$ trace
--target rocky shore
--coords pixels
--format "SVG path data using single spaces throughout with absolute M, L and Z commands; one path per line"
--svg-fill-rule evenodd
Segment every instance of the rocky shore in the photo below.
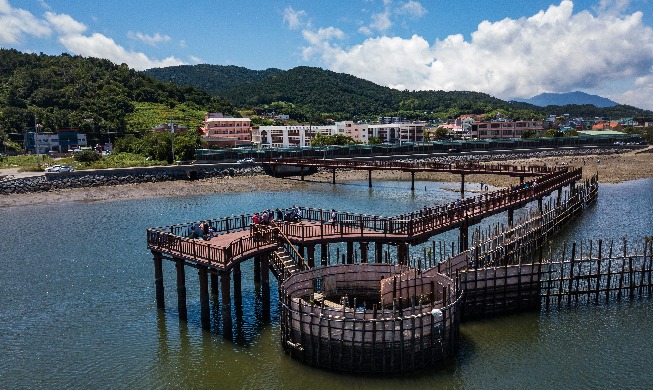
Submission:
M 198 165 L 191 168 L 163 167 L 156 169 L 135 169 L 83 171 L 61 174 L 51 174 L 0 181 L 0 207 L 13 207 L 31 204 L 70 201 L 95 201 L 137 198 L 145 198 L 213 193 L 234 193 L 259 190 L 278 191 L 307 188 L 317 183 L 330 184 L 332 173 L 324 171 L 307 177 L 305 181 L 294 178 L 281 179 L 266 176 L 264 188 L 259 185 L 260 181 L 251 178 L 265 173 L 259 166 L 204 166 Z M 583 167 L 584 174 L 588 176 L 598 173 L 600 182 L 616 182 L 653 177 L 653 147 L 642 150 L 629 151 L 621 149 L 603 148 L 541 151 L 533 153 L 513 153 L 486 155 L 461 155 L 426 158 L 431 161 L 446 162 L 472 161 L 477 162 L 503 162 L 511 164 L 563 165 Z M 517 179 L 503 176 L 470 175 L 465 177 L 468 184 L 482 181 L 494 186 L 509 186 Z M 415 179 L 432 181 L 455 182 L 459 179 L 458 175 L 442 173 L 418 173 Z M 367 180 L 367 171 L 350 171 L 337 172 L 337 182 Z M 372 174 L 375 180 L 409 180 L 405 172 L 376 171 Z M 415 160 L 406 157 L 406 161 Z

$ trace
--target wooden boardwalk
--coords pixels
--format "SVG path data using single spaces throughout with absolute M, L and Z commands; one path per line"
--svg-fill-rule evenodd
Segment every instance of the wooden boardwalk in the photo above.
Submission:
M 487 217 L 507 210 L 511 211 L 535 200 L 541 201 L 543 197 L 568 185 L 573 186 L 582 176 L 581 169 L 530 167 L 508 167 L 501 165 L 482 169 L 478 167 L 456 168 L 468 173 L 476 172 L 538 175 L 536 181 L 530 182 L 530 187 L 521 186 L 517 188 L 503 189 L 441 205 L 423 208 L 414 212 L 393 216 L 379 216 L 339 211 L 335 221 L 330 221 L 331 210 L 301 208 L 302 220 L 298 222 L 287 222 L 275 221 L 274 227 L 257 227 L 256 235 L 252 228 L 252 214 L 209 220 L 216 234 L 208 240 L 187 238 L 187 233 L 192 223 L 147 229 L 148 249 L 175 258 L 183 259 L 191 264 L 199 264 L 218 270 L 226 270 L 247 259 L 278 250 L 281 236 L 292 245 L 302 246 L 336 242 L 371 242 L 413 245 L 422 242 L 435 235 L 457 228 L 463 229 Z M 394 166 L 400 166 L 410 170 L 411 164 L 393 162 Z M 415 163 L 415 169 L 429 164 Z M 353 164 L 359 168 L 369 166 L 365 164 Z M 389 165 L 373 164 L 385 167 Z

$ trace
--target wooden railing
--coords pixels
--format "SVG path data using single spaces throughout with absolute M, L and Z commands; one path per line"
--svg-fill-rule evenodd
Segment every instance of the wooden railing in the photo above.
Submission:
M 220 268 L 229 267 L 230 262 L 237 262 L 260 251 L 268 250 L 282 241 L 296 262 L 306 268 L 305 262 L 291 243 L 309 240 L 332 240 L 345 236 L 349 239 L 359 237 L 363 240 L 371 240 L 390 237 L 395 240 L 406 241 L 427 237 L 514 207 L 518 207 L 581 179 L 582 169 L 554 169 L 538 167 L 530 167 L 535 171 L 542 169 L 543 174 L 535 180 L 527 183 L 529 187 L 503 189 L 433 207 L 426 207 L 420 210 L 395 216 L 381 216 L 344 212 L 337 212 L 335 220 L 331 221 L 331 210 L 300 208 L 304 220 L 312 223 L 308 224 L 281 222 L 277 224 L 273 222 L 274 228 L 263 229 L 256 225 L 252 225 L 252 214 L 209 220 L 215 233 L 220 234 L 248 230 L 255 226 L 259 229 L 258 233 L 236 239 L 225 247 L 212 246 L 209 241 L 191 239 L 184 237 L 193 223 L 180 224 L 167 227 L 148 229 L 148 248 Z
M 409 162 L 390 160 L 379 161 L 337 160 L 305 159 L 301 158 L 283 158 L 281 159 L 269 159 L 261 161 L 263 164 L 278 165 L 335 168 L 355 169 L 364 170 L 395 170 L 418 171 L 428 170 L 433 171 L 478 173 L 493 174 L 521 174 L 525 176 L 537 176 L 553 172 L 559 168 L 553 167 L 529 165 L 520 166 L 508 164 L 484 164 L 468 162 L 440 163 L 442 162 L 417 161 Z

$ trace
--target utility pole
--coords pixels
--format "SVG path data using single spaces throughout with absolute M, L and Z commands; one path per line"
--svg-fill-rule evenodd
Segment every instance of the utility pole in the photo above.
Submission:
M 41 125 L 37 123 L 36 116 L 35 114 L 34 118 L 35 128 L 35 133 L 34 137 L 35 143 L 35 148 L 37 156 L 37 163 L 38 169 L 40 172 L 41 168 L 40 153 L 38 143 L 38 132 L 39 128 Z
M 174 141 L 175 135 L 174 128 L 174 124 L 171 118 L 170 125 L 170 130 L 172 134 L 172 143 L 171 141 L 172 147 L 172 161 L 174 164 L 175 158 Z

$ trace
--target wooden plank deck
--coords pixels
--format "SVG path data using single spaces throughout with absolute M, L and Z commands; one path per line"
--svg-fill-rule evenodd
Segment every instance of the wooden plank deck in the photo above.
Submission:
M 208 240 L 183 238 L 186 233 L 185 225 L 148 229 L 148 246 L 151 250 L 196 263 L 219 269 L 228 269 L 234 264 L 251 257 L 276 250 L 282 236 L 286 236 L 290 243 L 296 245 L 308 245 L 320 243 L 361 241 L 365 242 L 406 243 L 413 244 L 422 242 L 433 236 L 452 229 L 473 224 L 491 215 L 522 206 L 581 179 L 582 170 L 542 169 L 546 174 L 539 178 L 538 188 L 501 190 L 481 196 L 392 217 L 374 216 L 352 213 L 340 213 L 335 222 L 326 221 L 329 211 L 308 209 L 309 213 L 304 220 L 297 222 L 282 222 L 277 225 L 278 229 L 260 229 L 254 234 L 250 216 L 233 217 L 229 219 L 217 220 L 218 234 Z M 530 170 L 536 172 L 539 168 Z

